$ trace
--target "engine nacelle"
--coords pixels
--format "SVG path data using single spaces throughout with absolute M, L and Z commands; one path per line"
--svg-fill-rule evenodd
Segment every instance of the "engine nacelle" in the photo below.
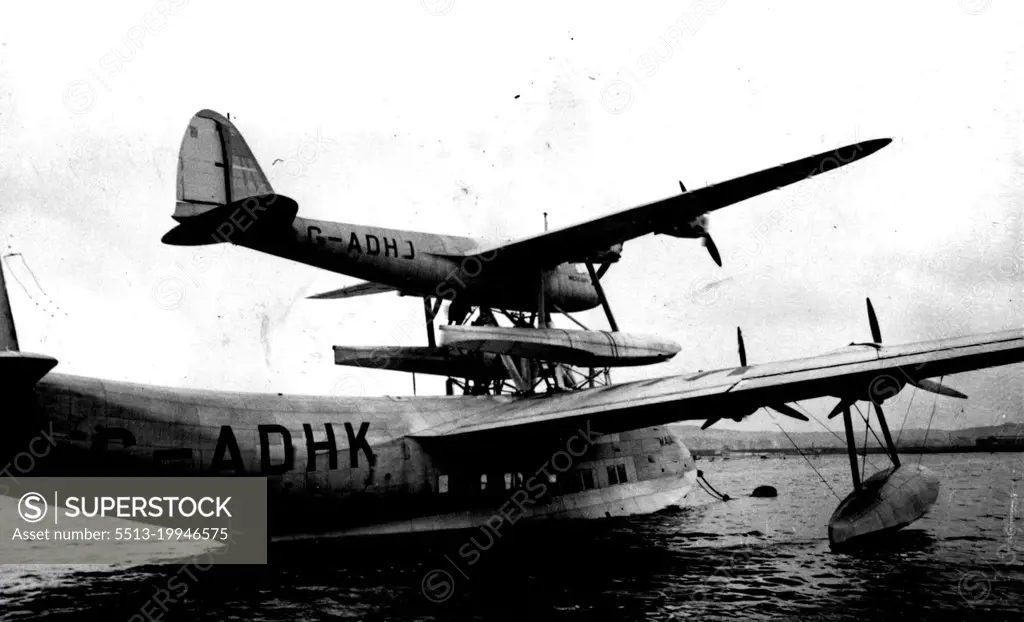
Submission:
M 655 231 L 655 233 L 668 235 L 679 238 L 701 238 L 708 235 L 709 227 L 709 216 L 705 213 L 689 221 L 673 223 Z
M 603 264 L 608 263 L 614 263 L 620 260 L 623 247 L 623 243 L 618 243 L 605 250 L 595 253 L 586 259 L 583 263 Z

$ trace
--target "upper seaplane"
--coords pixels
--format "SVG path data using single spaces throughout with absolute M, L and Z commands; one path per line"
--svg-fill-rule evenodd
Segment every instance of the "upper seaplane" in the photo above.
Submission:
M 432 310 L 435 316 L 442 300 L 449 300 L 448 322 L 461 323 L 472 307 L 479 306 L 516 311 L 534 312 L 539 293 L 554 310 L 573 312 L 595 308 L 600 302 L 597 280 L 620 258 L 623 242 L 651 233 L 701 240 L 718 266 L 723 262 L 709 231 L 708 216 L 710 212 L 864 158 L 890 143 L 890 138 L 863 141 L 692 191 L 680 184 L 681 194 L 569 226 L 501 244 L 490 244 L 471 238 L 365 226 L 299 217 L 297 201 L 276 193 L 241 134 L 230 120 L 211 110 L 201 110 L 190 119 L 179 150 L 174 218 L 179 224 L 162 237 L 165 245 L 201 245 L 227 242 L 365 280 L 360 284 L 312 296 L 321 299 L 335 299 L 393 291 L 406 295 L 437 298 Z
M 470 394 L 530 393 L 542 383 L 558 389 L 610 382 L 609 367 L 652 364 L 673 357 L 680 346 L 655 337 L 620 333 L 599 280 L 620 257 L 625 242 L 650 233 L 701 239 L 717 265 L 722 266 L 721 255 L 709 232 L 709 212 L 859 160 L 889 144 L 890 138 L 856 143 L 692 191 L 680 183 L 680 195 L 499 245 L 468 238 L 299 218 L 297 201 L 276 193 L 241 134 L 228 117 L 203 109 L 190 119 L 179 149 L 174 218 L 179 224 L 162 237 L 166 245 L 201 245 L 227 242 L 365 280 L 362 284 L 311 296 L 317 299 L 338 299 L 390 291 L 423 297 L 428 346 L 374 348 L 335 346 L 335 363 L 446 376 L 449 395 L 458 387 Z M 568 314 L 602 305 L 612 332 L 589 330 Z M 448 320 L 439 345 L 433 323 L 444 300 L 449 300 Z M 567 331 L 551 328 L 551 313 L 562 313 L 584 330 Z M 497 317 L 505 317 L 512 326 L 499 326 Z M 544 364 L 531 366 L 531 360 L 544 360 Z

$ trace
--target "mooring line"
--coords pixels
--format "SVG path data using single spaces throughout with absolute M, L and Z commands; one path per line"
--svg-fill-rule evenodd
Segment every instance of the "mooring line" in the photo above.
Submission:
M 831 434 L 845 446 L 846 440 L 817 419 L 817 417 L 804 407 L 797 401 L 791 402 L 796 405 L 804 414 L 817 423 L 826 431 Z
M 710 484 L 706 479 L 702 470 L 698 470 L 697 475 L 697 481 L 703 490 L 711 496 L 722 501 L 728 501 L 732 498 L 729 495 L 721 493 Z
M 919 458 L 918 463 L 920 464 L 923 457 L 923 453 L 927 445 L 927 440 L 930 432 L 930 428 L 932 424 L 937 407 L 937 402 L 938 395 L 937 393 L 935 399 L 933 402 L 933 406 L 929 420 L 924 439 L 922 444 L 921 453 L 919 453 Z M 944 375 L 940 377 L 939 384 L 941 385 Z
M 911 397 L 908 403 L 907 409 L 899 432 L 896 440 L 893 446 L 898 448 L 899 441 L 902 434 L 904 428 L 909 417 L 910 411 L 915 395 L 916 397 L 917 388 L 915 384 L 914 386 Z
M 863 413 L 855 402 L 854 407 L 860 416 L 865 423 L 866 427 L 865 431 L 864 450 L 864 461 L 867 462 L 866 440 L 867 436 L 867 431 L 870 430 L 872 435 L 880 446 L 886 449 L 886 453 L 888 456 L 888 449 L 887 447 L 878 436 L 870 425 L 868 416 Z M 871 463 L 872 469 L 877 467 Z M 863 465 L 862 467 L 862 476 L 863 474 Z
M 792 444 L 799 454 L 804 458 L 807 463 L 838 500 L 842 501 L 842 499 L 835 491 L 824 477 L 820 473 L 809 460 L 806 455 L 803 454 L 797 445 L 781 425 L 776 422 L 775 424 L 783 433 Z
M 804 407 L 798 402 L 793 402 L 801 411 L 811 419 L 820 425 L 823 429 L 831 434 L 845 446 L 846 442 L 845 438 L 841 437 L 834 431 L 829 428 L 815 417 L 812 413 Z M 874 469 L 875 465 L 871 464 Z M 862 420 L 863 418 L 863 414 L 861 414 Z M 860 413 L 859 408 L 857 413 Z M 854 404 L 854 405 L 856 409 L 856 404 Z M 872 432 L 874 434 L 873 429 Z

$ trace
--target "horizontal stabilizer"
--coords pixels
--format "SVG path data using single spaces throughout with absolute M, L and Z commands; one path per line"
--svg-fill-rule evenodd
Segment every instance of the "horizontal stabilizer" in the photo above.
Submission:
M 359 284 L 308 296 L 307 299 L 318 299 L 322 300 L 329 299 L 340 299 L 377 294 L 395 291 L 399 291 L 397 288 L 379 283 L 369 282 L 364 282 Z
M 645 365 L 664 361 L 673 357 L 681 349 L 677 343 L 654 337 L 616 332 L 553 329 L 539 329 L 493 326 L 441 326 L 441 344 L 459 349 L 561 363 L 582 367 L 601 367 Z
M 186 219 L 164 235 L 161 241 L 165 244 L 180 246 L 194 246 L 227 242 L 241 244 L 255 240 L 263 240 L 286 235 L 292 231 L 290 226 L 298 211 L 298 204 L 288 196 L 269 194 L 244 199 L 236 203 L 219 206 Z
M 58 360 L 49 356 L 15 351 L 0 351 L 0 382 L 6 388 L 24 388 L 33 386 L 54 367 L 58 364 Z
M 334 346 L 336 365 L 361 367 L 372 369 L 388 370 L 481 380 L 498 380 L 507 378 L 508 374 L 499 358 L 494 356 L 489 357 L 459 352 L 447 347 L 410 346 L 355 347 L 341 346 Z

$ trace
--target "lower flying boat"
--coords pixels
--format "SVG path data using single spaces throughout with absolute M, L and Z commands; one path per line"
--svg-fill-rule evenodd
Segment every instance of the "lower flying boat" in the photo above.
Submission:
M 126 475 L 266 476 L 272 536 L 276 540 L 324 536 L 377 535 L 479 527 L 498 531 L 525 518 L 596 518 L 651 513 L 679 503 L 695 486 L 698 472 L 692 456 L 670 422 L 748 417 L 763 406 L 786 412 L 788 403 L 831 395 L 839 398 L 849 442 L 855 490 L 840 505 L 828 526 L 832 544 L 841 545 L 909 524 L 927 512 L 938 495 L 938 478 L 924 467 L 900 465 L 880 405 L 908 384 L 952 396 L 955 391 L 929 378 L 1024 361 L 1024 329 L 899 345 L 883 345 L 869 306 L 874 341 L 815 357 L 729 368 L 536 395 L 380 397 L 307 396 L 182 389 L 55 373 L 56 358 L 21 351 L 0 269 L 0 372 L 3 376 L 5 433 L 0 440 L 0 460 L 9 465 L 42 437 L 54 444 L 36 458 L 31 476 L 122 476 Z M 873 401 L 895 467 L 864 478 L 858 475 L 850 411 L 857 401 Z

